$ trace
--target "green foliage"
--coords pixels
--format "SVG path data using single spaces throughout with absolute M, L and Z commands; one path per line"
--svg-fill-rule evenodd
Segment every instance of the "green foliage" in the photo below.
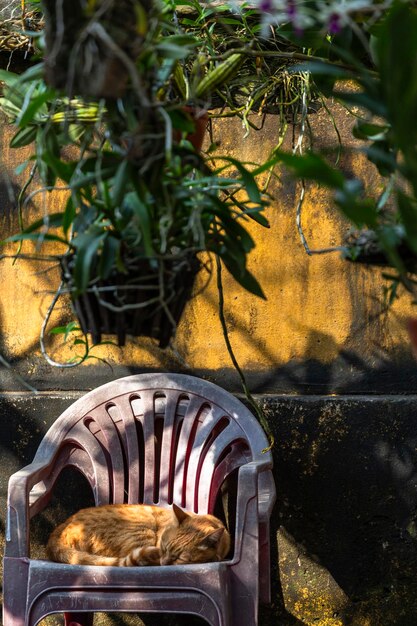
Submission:
M 367 30 L 366 15 L 347 22 L 336 36 L 324 32 L 314 20 L 300 33 L 287 24 L 271 26 L 273 37 L 265 39 L 257 12 L 251 9 L 232 12 L 229 6 L 202 5 L 196 0 L 165 0 L 160 11 L 146 13 L 137 5 L 136 28 L 141 38 L 140 50 L 128 72 L 127 90 L 121 99 L 97 98 L 58 91 L 44 83 L 42 62 L 20 76 L 0 70 L 5 89 L 0 105 L 17 129 L 10 146 L 18 149 L 34 143 L 35 149 L 28 163 L 34 166 L 45 189 L 52 190 L 63 183 L 69 194 L 61 212 L 27 225 L 7 241 L 35 240 L 39 247 L 49 241 L 65 245 L 75 298 L 100 281 L 127 274 L 145 258 L 157 269 L 159 262 L 205 251 L 218 255 L 234 278 L 248 291 L 264 298 L 261 286 L 247 268 L 247 258 L 255 243 L 247 228 L 250 221 L 268 227 L 264 212 L 268 199 L 258 185 L 258 177 L 279 163 L 291 170 L 298 179 L 314 182 L 331 190 L 336 207 L 358 228 L 373 234 L 387 262 L 397 269 L 395 280 L 403 280 L 411 265 L 404 255 L 417 254 L 417 125 L 417 87 L 410 70 L 417 63 L 417 9 L 412 3 L 395 0 L 385 14 Z M 336 98 L 347 107 L 355 107 L 357 119 L 352 132 L 370 163 L 375 166 L 385 185 L 380 198 L 368 198 L 364 182 L 347 176 L 313 146 L 303 155 L 284 151 L 281 144 L 289 120 L 306 127 L 309 107 L 316 94 Z M 206 158 L 189 143 L 200 113 L 211 107 L 228 105 L 230 114 L 240 116 L 249 131 L 251 111 L 279 113 L 277 148 L 267 162 L 257 167 L 210 151 Z M 347 256 L 359 260 L 364 256 L 355 245 Z M 385 210 L 390 195 L 396 200 L 394 210 Z M 317 3 L 307 3 L 312 16 Z M 191 104 L 197 111 L 196 117 L 188 111 Z
M 415 121 L 417 109 L 417 86 L 412 69 L 417 62 L 417 8 L 414 3 L 395 0 L 381 18 L 368 31 L 366 22 L 359 24 L 353 21 L 336 36 L 328 37 L 325 45 L 321 44 L 312 54 L 322 58 L 296 66 L 295 70 L 310 71 L 317 88 L 327 96 L 336 98 L 348 107 L 354 105 L 357 118 L 353 131 L 354 137 L 362 142 L 362 151 L 381 176 L 385 189 L 380 198 L 367 198 L 364 184 L 359 180 L 347 178 L 339 169 L 330 165 L 325 157 L 315 150 L 303 155 L 277 153 L 277 158 L 292 170 L 296 177 L 318 183 L 333 191 L 335 203 L 344 215 L 359 229 L 367 228 L 368 236 L 364 239 L 360 234 L 358 240 L 366 242 L 364 249 L 358 250 L 358 242 L 346 253 L 349 258 L 372 263 L 373 253 L 367 256 L 366 247 L 372 239 L 372 250 L 377 246 L 386 263 L 395 267 L 398 272 L 391 280 L 403 282 L 407 288 L 413 290 L 413 282 L 406 277 L 410 271 L 414 272 L 417 264 L 410 259 L 417 251 L 417 127 Z M 306 44 L 310 33 L 299 36 L 300 43 Z M 386 204 L 390 196 L 396 201 L 387 211 Z M 375 257 L 380 264 L 380 253 Z
M 31 223 L 5 242 L 31 240 L 41 245 L 50 241 L 66 244 L 71 263 L 73 297 L 77 297 L 98 280 L 107 280 L 117 273 L 126 274 L 144 258 L 153 259 L 156 268 L 159 260 L 207 251 L 219 255 L 235 279 L 252 293 L 264 298 L 261 287 L 247 269 L 247 256 L 255 244 L 246 227 L 248 219 L 266 227 L 268 223 L 263 213 L 267 200 L 260 190 L 254 173 L 237 159 L 211 155 L 208 161 L 187 140 L 197 124 L 173 89 L 179 61 L 186 61 L 200 42 L 196 36 L 185 33 L 177 34 L 166 9 L 151 25 L 137 62 L 137 73 L 143 83 L 143 92 L 140 97 L 131 85 L 122 101 L 115 102 L 109 99 L 100 103 L 84 97 L 69 97 L 45 85 L 42 64 L 30 68 L 20 76 L 7 72 L 0 73 L 6 87 L 0 104 L 17 129 L 11 143 L 12 147 L 19 148 L 34 143 L 35 149 L 31 157 L 43 186 L 52 192 L 59 183 L 68 189 L 68 198 L 61 212 Z M 148 100 L 150 105 L 144 108 L 140 98 Z M 227 170 L 233 167 L 236 174 L 232 178 Z M 211 93 L 206 79 L 204 93 Z M 72 149 L 72 158 L 64 151 Z M 215 84 L 218 88 L 222 81 L 216 80 Z
M 72 321 L 63 326 L 54 326 L 49 332 L 50 335 L 62 337 L 63 342 L 70 345 L 73 349 L 77 350 L 81 347 L 82 353 L 74 356 L 68 360 L 65 366 L 75 366 L 90 360 L 99 361 L 111 367 L 110 363 L 104 359 L 93 353 L 96 346 L 90 344 L 88 336 L 83 333 L 77 321 Z M 117 345 L 110 341 L 102 341 L 99 345 Z

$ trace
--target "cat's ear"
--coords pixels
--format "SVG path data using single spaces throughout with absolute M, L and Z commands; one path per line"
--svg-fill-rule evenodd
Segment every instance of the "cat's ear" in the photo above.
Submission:
M 175 515 L 179 524 L 183 523 L 182 522 L 190 517 L 190 515 L 184 511 L 174 503 L 173 503 L 172 507 Z
M 202 543 L 203 546 L 212 548 L 216 548 L 218 545 L 222 537 L 225 530 L 224 528 L 219 528 L 213 531 L 205 537 Z

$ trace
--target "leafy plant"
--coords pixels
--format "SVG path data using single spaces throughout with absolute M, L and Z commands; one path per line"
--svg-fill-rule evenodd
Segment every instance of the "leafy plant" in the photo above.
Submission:
M 298 65 L 295 70 L 309 72 L 318 91 L 343 103 L 347 108 L 355 107 L 356 122 L 353 128 L 353 136 L 362 142 L 361 150 L 376 169 L 383 182 L 383 191 L 379 197 L 371 197 L 366 194 L 364 181 L 348 178 L 315 148 L 304 154 L 289 154 L 277 150 L 276 158 L 290 168 L 299 179 L 318 183 L 333 191 L 335 204 L 357 229 L 348 239 L 344 254 L 351 260 L 392 266 L 399 272 L 391 277 L 395 286 L 399 280 L 413 294 L 416 283 L 413 277 L 417 269 L 417 134 L 415 122 L 417 107 L 417 89 L 409 70 L 417 60 L 417 7 L 412 3 L 397 0 L 388 3 L 390 9 L 382 14 L 377 3 L 372 7 L 376 18 L 358 21 L 355 16 L 346 14 L 346 20 L 339 19 L 335 34 L 323 38 L 323 30 L 317 30 L 321 7 L 311 5 L 307 21 L 303 22 L 306 29 L 290 36 L 302 43 L 314 44 L 317 48 L 311 51 L 311 61 Z M 305 4 L 299 3 L 301 21 L 308 15 L 302 11 Z
M 262 288 L 247 268 L 247 256 L 255 244 L 246 226 L 249 221 L 269 226 L 263 213 L 268 198 L 259 189 L 256 179 L 266 168 L 250 166 L 228 156 L 210 154 L 206 159 L 192 144 L 193 134 L 200 119 L 206 124 L 206 111 L 200 108 L 189 111 L 190 93 L 182 98 L 178 91 L 178 71 L 200 43 L 195 35 L 176 31 L 169 12 L 165 8 L 160 14 L 148 16 L 141 49 L 124 95 L 117 99 L 70 95 L 47 84 L 44 79 L 44 63 L 32 66 L 20 76 L 2 70 L 0 77 L 6 85 L 0 105 L 17 129 L 10 143 L 14 149 L 34 144 L 34 153 L 20 168 L 30 167 L 29 181 L 37 174 L 44 191 L 67 190 L 67 198 L 61 210 L 27 224 L 24 201 L 21 206 L 21 231 L 8 238 L 5 243 L 35 241 L 38 249 L 49 243 L 63 247 L 60 256 L 65 290 L 69 291 L 84 330 L 91 330 L 82 318 L 87 307 L 85 296 L 90 293 L 111 312 L 148 310 L 148 316 L 166 315 L 172 332 L 183 307 L 182 303 L 175 314 L 170 310 L 176 292 L 180 291 L 178 275 L 185 272 L 187 285 L 183 293 L 188 296 L 193 276 L 202 267 L 196 256 L 203 251 L 218 255 L 235 279 L 247 290 L 263 298 Z M 206 98 L 227 79 L 221 62 L 205 73 L 193 90 Z M 150 286 L 151 276 L 155 276 L 156 286 Z M 101 340 L 100 329 L 92 340 Z M 165 334 L 161 341 L 164 346 L 168 340 Z M 129 323 L 137 326 L 136 318 Z
M 171 144 L 165 154 L 155 154 L 152 164 L 147 151 L 146 157 L 131 157 L 132 147 L 127 134 L 121 139 L 106 122 L 107 111 L 98 112 L 98 106 L 55 99 L 40 79 L 34 79 L 33 68 L 21 76 L 4 75 L 8 88 L 2 102 L 3 109 L 15 115 L 15 122 L 19 129 L 10 143 L 14 147 L 21 147 L 36 139 L 36 152 L 32 158 L 46 189 L 54 188 L 58 180 L 65 184 L 70 193 L 63 211 L 37 220 L 12 237 L 8 241 L 32 240 L 55 241 L 66 245 L 74 261 L 74 283 L 78 294 L 86 290 L 93 276 L 108 278 L 114 266 L 123 274 L 137 258 L 170 256 L 180 250 L 194 253 L 205 249 L 220 255 L 235 278 L 247 288 L 261 295 L 261 290 L 246 268 L 246 255 L 255 244 L 241 222 L 249 217 L 266 227 L 267 221 L 262 212 L 266 203 L 256 184 L 255 175 L 240 162 L 227 156 L 217 158 L 224 163 L 213 170 L 186 140 Z M 174 109 L 167 113 L 165 124 L 185 132 L 191 125 L 186 115 Z M 80 151 L 73 160 L 61 158 L 61 149 L 76 144 Z M 236 168 L 237 175 L 231 178 L 224 172 L 230 164 Z M 164 139 L 164 129 L 152 138 Z M 147 168 L 138 174 L 138 167 Z

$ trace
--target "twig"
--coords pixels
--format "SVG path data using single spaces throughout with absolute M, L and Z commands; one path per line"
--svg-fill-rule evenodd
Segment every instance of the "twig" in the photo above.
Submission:
M 263 452 L 269 451 L 274 446 L 274 437 L 262 408 L 257 402 L 250 392 L 243 372 L 237 360 L 232 347 L 229 336 L 224 311 L 224 296 L 222 280 L 222 271 L 220 258 L 216 254 L 217 278 L 217 284 L 219 296 L 219 313 L 223 334 L 228 352 L 232 362 L 240 378 L 244 393 L 248 401 L 254 410 L 259 421 L 269 439 L 269 447 L 264 449 Z
M 352 72 L 353 74 L 357 73 L 357 68 L 341 62 L 330 61 L 324 57 L 320 57 L 301 53 L 296 51 L 290 52 L 253 50 L 249 48 L 232 48 L 224 54 L 211 57 L 214 60 L 224 60 L 233 54 L 240 54 L 251 57 L 262 57 L 280 58 L 290 60 L 295 60 L 307 62 L 318 62 L 337 67 Z M 377 72 L 371 70 L 367 70 L 370 76 L 377 76 Z
M 53 191 L 57 192 L 70 191 L 72 190 L 71 186 L 59 186 L 54 185 L 50 186 L 44 186 L 37 189 L 36 189 L 27 196 L 24 201 L 21 207 L 25 207 L 34 197 L 40 193 L 44 193 L 46 191 Z
M 61 281 L 60 285 L 54 296 L 54 297 L 48 309 L 41 328 L 40 337 L 40 342 L 41 352 L 43 356 L 49 365 L 65 369 L 75 367 L 79 365 L 84 361 L 88 354 L 88 345 L 86 341 L 85 345 L 85 354 L 76 361 L 69 363 L 60 363 L 52 359 L 47 353 L 45 345 L 45 334 L 47 326 L 54 308 L 60 296 L 62 295 L 63 281 Z

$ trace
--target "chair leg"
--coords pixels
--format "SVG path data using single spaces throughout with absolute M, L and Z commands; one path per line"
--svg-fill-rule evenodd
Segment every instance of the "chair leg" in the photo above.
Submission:
M 261 603 L 266 604 L 271 604 L 271 579 L 270 556 L 270 540 L 269 521 L 259 526 L 259 561 L 260 565 L 259 572 L 259 598 Z
M 64 622 L 65 626 L 93 626 L 94 613 L 88 612 L 70 613 L 66 612 L 68 613 L 64 613 Z
M 9 610 L 7 604 L 3 604 L 3 626 L 25 626 L 25 616 L 24 611 L 19 615 L 14 614 L 13 612 Z
M 27 559 L 4 557 L 3 588 L 3 626 L 25 626 L 26 622 L 26 611 L 28 578 L 28 572 L 29 568 Z
M 255 598 L 248 596 L 239 598 L 239 602 L 232 607 L 231 626 L 258 626 L 258 607 Z

